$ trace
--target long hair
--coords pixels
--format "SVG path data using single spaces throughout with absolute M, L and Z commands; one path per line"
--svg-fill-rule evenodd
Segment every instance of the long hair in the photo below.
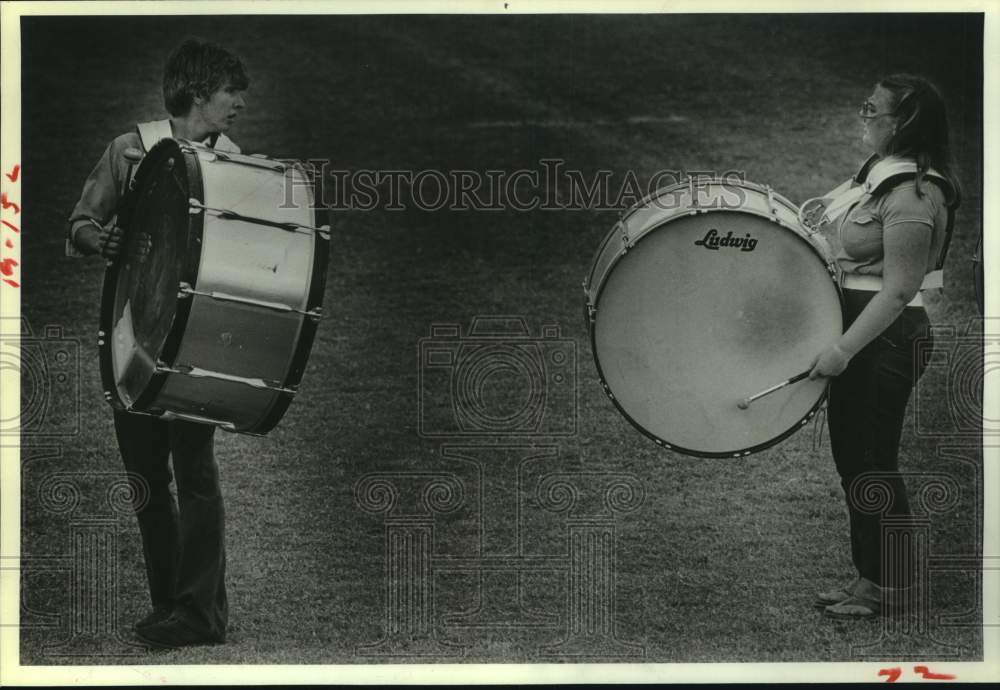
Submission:
M 183 42 L 169 57 L 163 74 L 163 90 L 165 106 L 172 116 L 182 116 L 189 112 L 196 96 L 207 97 L 227 83 L 238 89 L 246 89 L 249 85 L 249 79 L 239 58 L 217 45 L 193 39 Z
M 918 170 L 915 182 L 917 194 L 922 195 L 921 183 L 928 168 L 933 167 L 947 179 L 951 188 L 950 206 L 957 206 L 961 197 L 960 184 L 955 173 L 949 139 L 949 128 L 944 100 L 936 86 L 923 77 L 903 73 L 890 75 L 877 84 L 891 93 L 894 101 L 892 111 L 898 119 L 898 125 L 887 149 L 890 155 L 915 159 Z

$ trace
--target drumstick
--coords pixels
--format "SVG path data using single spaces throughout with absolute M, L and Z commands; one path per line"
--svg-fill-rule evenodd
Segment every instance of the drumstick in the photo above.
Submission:
M 807 378 L 811 369 L 802 372 L 790 378 L 761 391 L 740 401 L 737 405 L 739 409 L 746 410 L 753 401 L 770 394 L 784 387 Z

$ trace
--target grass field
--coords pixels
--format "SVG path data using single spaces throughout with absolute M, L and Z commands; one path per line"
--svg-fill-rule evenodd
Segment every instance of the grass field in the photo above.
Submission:
M 38 337 L 49 324 L 79 343 L 79 390 L 51 400 L 49 413 L 23 434 L 23 553 L 36 567 L 23 576 L 22 663 L 367 663 L 383 661 L 844 661 L 897 654 L 858 649 L 881 638 L 881 623 L 832 623 L 811 608 L 812 591 L 850 577 L 846 512 L 826 437 L 811 426 L 766 452 L 738 460 L 704 460 L 666 452 L 638 433 L 615 410 L 600 388 L 583 319 L 581 284 L 598 244 L 618 216 L 612 211 L 334 211 L 325 313 L 300 392 L 280 427 L 263 439 L 219 433 L 216 444 L 226 501 L 231 637 L 225 646 L 146 655 L 104 633 L 53 648 L 73 630 L 72 576 L 64 563 L 74 522 L 101 513 L 100 499 L 121 468 L 108 410 L 101 397 L 95 335 L 103 262 L 63 258 L 63 224 L 92 165 L 113 137 L 161 114 L 159 79 L 165 55 L 187 34 L 218 41 L 243 57 L 252 81 L 247 114 L 231 134 L 245 151 L 290 158 L 327 159 L 343 170 L 531 170 L 550 157 L 589 175 L 600 169 L 644 180 L 658 170 L 739 170 L 798 202 L 834 187 L 864 158 L 856 112 L 877 77 L 900 69 L 926 74 L 939 82 L 949 103 L 965 198 L 947 266 L 947 289 L 927 306 L 933 323 L 964 332 L 976 313 L 969 260 L 981 229 L 981 21 L 963 16 L 599 16 L 43 19 L 24 21 L 22 310 Z M 575 403 L 553 412 L 555 423 L 577 421 L 569 436 L 427 438 L 418 432 L 418 345 L 436 323 L 467 326 L 476 315 L 520 315 L 536 336 L 543 325 L 557 324 L 577 363 Z M 946 366 L 930 371 L 920 384 L 902 444 L 906 471 L 945 474 L 950 498 L 930 523 L 930 552 L 938 558 L 981 554 L 981 456 L 976 428 L 952 428 L 956 396 L 972 395 Z M 382 648 L 368 648 L 386 635 L 387 535 L 405 514 L 433 531 L 428 629 L 391 636 Z M 974 573 L 939 569 L 931 573 L 930 639 L 909 636 L 900 643 L 919 658 L 981 658 L 980 593 Z M 603 599 L 608 614 L 596 631 L 573 638 L 567 536 L 589 520 L 613 536 L 612 582 Z M 124 632 L 146 610 L 139 535 L 131 516 L 115 518 L 117 566 L 111 620 Z M 372 473 L 392 474 L 401 494 L 391 514 L 364 511 L 355 489 Z M 421 511 L 419 475 L 441 474 L 462 492 L 448 512 Z M 79 508 L 61 514 L 40 492 L 56 472 L 78 472 Z M 549 505 L 537 487 L 559 472 L 577 486 L 578 502 L 571 511 Z M 623 482 L 637 491 L 627 509 L 609 513 L 600 500 L 608 485 Z M 482 563 L 514 554 L 539 557 L 518 573 Z M 78 393 L 79 428 L 53 426 Z M 976 329 L 971 340 L 941 339 L 950 356 L 979 342 Z M 441 445 L 518 445 L 499 450 L 445 448 Z M 567 638 L 589 641 L 578 648 L 548 648 Z M 500 396 L 520 394 L 513 378 Z M 934 477 L 911 477 L 915 491 Z

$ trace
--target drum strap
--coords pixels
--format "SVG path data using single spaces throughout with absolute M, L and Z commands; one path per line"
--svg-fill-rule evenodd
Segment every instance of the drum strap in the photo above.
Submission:
M 170 119 L 141 123 L 137 124 L 137 131 L 142 141 L 142 145 L 145 152 L 150 151 L 160 140 L 173 137 Z M 222 133 L 216 133 L 202 142 L 220 151 L 235 153 L 241 153 L 240 149 L 232 140 Z
M 143 153 L 148 153 L 160 140 L 173 137 L 170 119 L 137 123 L 136 128 L 141 140 Z M 223 133 L 216 133 L 203 142 L 211 147 L 221 151 L 233 153 L 240 153 L 240 148 Z M 131 187 L 132 178 L 135 172 L 136 166 L 130 163 L 124 183 L 123 193 Z
M 837 221 L 843 217 L 867 194 L 875 194 L 890 188 L 902 181 L 914 178 L 918 171 L 916 163 L 911 160 L 890 157 L 880 160 L 874 155 L 866 161 L 857 174 L 823 196 L 808 200 L 801 206 L 804 211 L 809 204 L 820 203 L 826 206 L 816 226 Z M 921 289 L 939 288 L 943 286 L 943 267 L 953 229 L 955 213 L 955 205 L 949 205 L 944 244 L 935 266 L 935 270 L 926 275 Z M 951 185 L 946 178 L 934 169 L 928 169 L 924 175 L 947 189 L 951 189 Z
M 160 120 L 137 124 L 137 130 L 142 142 L 143 151 L 148 153 L 161 139 L 171 138 L 173 135 L 169 120 Z
M 890 157 L 877 162 L 868 170 L 863 182 L 859 182 L 856 177 L 849 179 L 822 198 L 829 199 L 824 216 L 827 222 L 833 222 L 840 218 L 866 194 L 874 194 L 903 180 L 913 178 L 918 172 L 916 163 L 911 160 L 906 160 Z M 934 169 L 928 169 L 924 175 L 950 187 L 946 178 Z M 866 164 L 859 175 L 865 173 Z

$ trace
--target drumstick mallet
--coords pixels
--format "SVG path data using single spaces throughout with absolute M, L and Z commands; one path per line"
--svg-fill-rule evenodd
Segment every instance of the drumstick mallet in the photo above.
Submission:
M 742 410 L 748 409 L 751 403 L 761 398 L 777 391 L 789 385 L 802 380 L 808 377 L 811 369 L 802 372 L 790 378 L 772 386 L 744 399 L 737 403 L 738 408 Z

